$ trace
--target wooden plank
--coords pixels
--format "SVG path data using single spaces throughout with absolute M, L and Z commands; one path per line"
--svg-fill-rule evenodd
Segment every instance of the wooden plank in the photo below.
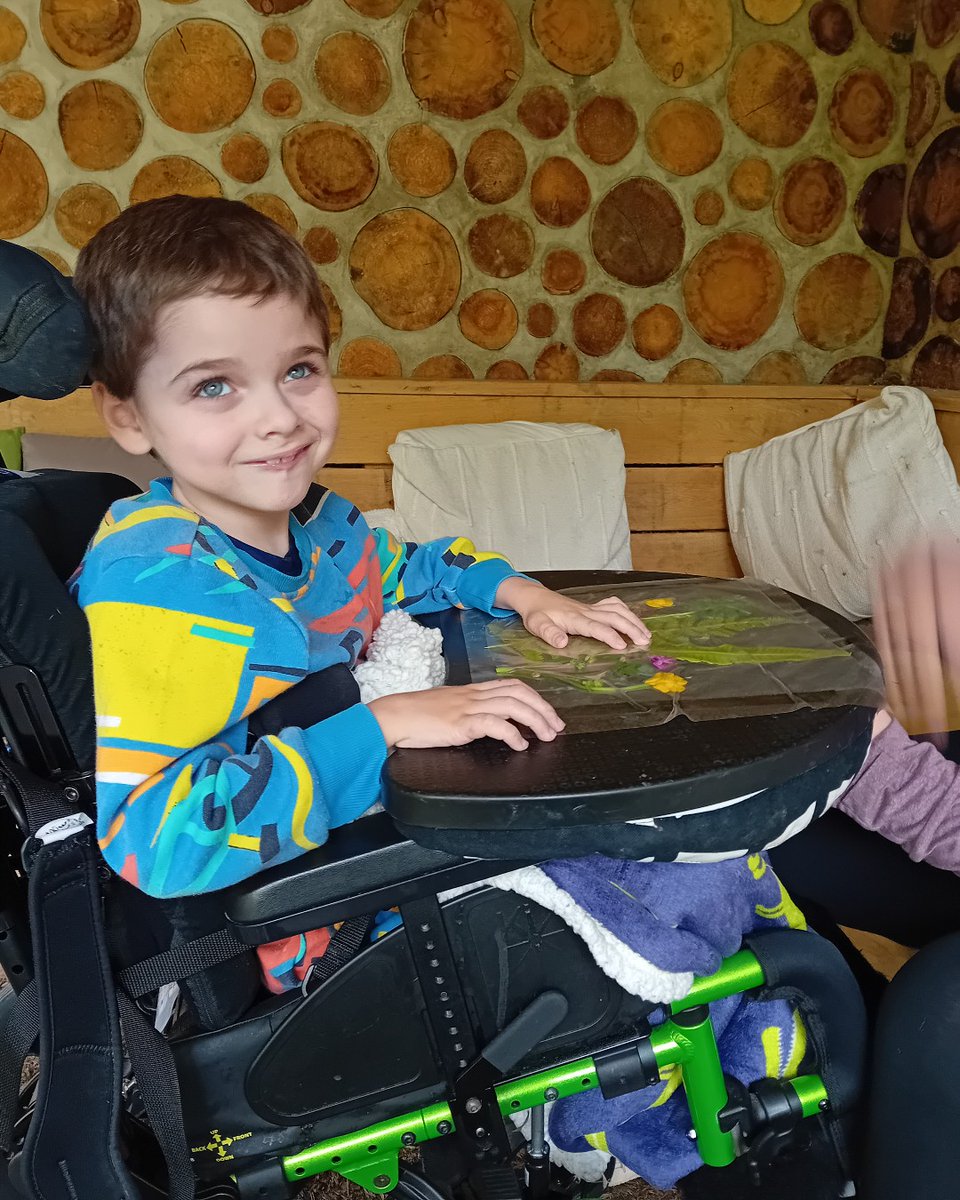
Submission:
M 955 469 L 960 475 L 960 403 L 956 409 L 937 409 L 937 422 L 946 449 L 953 463 Z
M 631 467 L 627 469 L 625 493 L 630 530 L 637 531 L 722 530 L 727 527 L 723 485 L 723 469 L 719 466 L 699 467 Z
M 390 480 L 391 472 L 389 468 L 377 466 L 344 468 L 326 467 L 318 476 L 319 481 L 334 491 L 350 500 L 363 511 L 377 508 L 392 507 L 393 501 Z
M 631 549 L 634 568 L 640 570 L 674 572 L 681 574 L 700 574 L 717 577 L 740 577 L 742 573 L 727 531 L 707 532 L 655 532 L 631 534 Z

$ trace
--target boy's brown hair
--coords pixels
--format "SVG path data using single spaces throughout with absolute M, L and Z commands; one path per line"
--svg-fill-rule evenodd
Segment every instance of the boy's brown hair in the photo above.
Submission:
M 320 326 L 324 347 L 329 345 L 329 318 L 317 275 L 301 244 L 272 220 L 239 201 L 175 195 L 131 206 L 97 233 L 79 255 L 73 283 L 89 309 L 96 335 L 96 347 L 90 374 L 118 398 L 132 396 L 140 370 L 153 348 L 158 314 L 166 305 L 207 292 L 260 299 L 285 295 L 300 300 Z

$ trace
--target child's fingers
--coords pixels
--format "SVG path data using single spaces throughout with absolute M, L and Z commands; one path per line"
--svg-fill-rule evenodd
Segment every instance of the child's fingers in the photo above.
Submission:
M 520 751 L 527 749 L 529 744 L 517 727 L 508 720 L 490 713 L 486 713 L 473 717 L 468 727 L 468 733 L 471 739 L 490 737 L 504 742 L 515 750 Z
M 602 615 L 602 619 L 607 622 L 637 645 L 642 646 L 649 644 L 651 636 L 647 627 L 624 605 L 618 602 L 616 608 L 612 605 L 605 607 L 602 601 L 592 607 L 595 615 Z
M 627 644 L 613 623 L 613 619 L 610 614 L 596 614 L 578 613 L 572 617 L 567 627 L 568 632 L 582 636 L 590 637 L 603 643 L 616 650 L 625 649 Z
M 554 728 L 558 731 L 565 727 L 565 723 L 550 703 L 534 689 L 522 681 L 516 680 L 502 679 L 479 685 L 476 688 L 484 690 L 486 695 L 514 695 L 518 697 L 525 703 L 536 709 L 547 721 Z
M 515 722 L 530 730 L 542 741 L 550 741 L 556 738 L 558 731 L 550 720 L 539 707 L 525 700 L 522 696 L 514 694 L 497 694 L 493 693 L 483 700 L 483 715 L 492 715 Z
M 564 648 L 567 644 L 569 639 L 566 631 L 549 617 L 543 614 L 536 614 L 529 619 L 526 626 L 532 634 L 555 648 Z

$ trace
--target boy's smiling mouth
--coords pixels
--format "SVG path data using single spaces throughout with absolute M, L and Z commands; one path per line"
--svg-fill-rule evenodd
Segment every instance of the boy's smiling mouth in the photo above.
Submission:
M 271 470 L 285 470 L 299 463 L 311 447 L 309 443 L 296 449 L 288 451 L 282 454 L 255 460 L 250 460 L 247 465 L 252 465 Z

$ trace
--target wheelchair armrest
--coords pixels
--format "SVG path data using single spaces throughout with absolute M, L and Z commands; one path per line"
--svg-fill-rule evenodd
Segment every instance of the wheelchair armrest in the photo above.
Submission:
M 514 861 L 466 859 L 422 847 L 399 834 L 388 813 L 378 813 L 332 831 L 325 845 L 280 867 L 262 873 L 229 891 L 225 913 L 239 938 L 253 945 L 301 933 L 353 916 L 370 913 L 488 878 L 527 863 Z

